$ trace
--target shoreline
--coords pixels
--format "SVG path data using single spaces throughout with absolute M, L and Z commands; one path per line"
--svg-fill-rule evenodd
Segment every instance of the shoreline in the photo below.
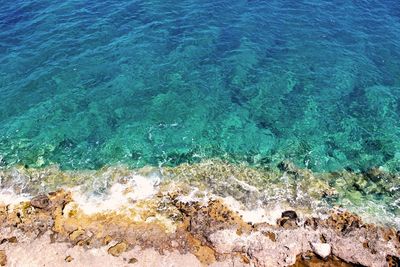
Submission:
M 74 199 L 71 192 L 60 190 L 17 204 L 4 205 L 0 207 L 1 235 L 0 254 L 10 266 L 27 266 L 30 258 L 31 266 L 78 265 L 93 266 L 101 262 L 115 266 L 146 266 L 168 262 L 198 266 L 232 266 L 233 262 L 238 266 L 310 266 L 310 264 L 335 264 L 332 266 L 395 266 L 388 263 L 393 262 L 398 263 L 400 256 L 400 234 L 394 229 L 363 223 L 360 217 L 347 211 L 339 209 L 330 210 L 326 218 L 303 216 L 292 210 L 282 212 L 275 224 L 264 222 L 251 223 L 239 211 L 231 209 L 221 198 L 211 198 L 205 203 L 181 200 L 177 191 L 157 192 L 152 198 L 144 198 L 119 209 L 91 213 L 85 213 Z M 50 252 L 37 257 L 39 250 Z
M 96 201 L 100 201 L 105 198 L 109 198 L 113 185 L 117 184 L 134 183 L 134 186 L 141 186 L 145 190 L 138 190 L 144 195 L 153 193 L 155 189 L 160 190 L 173 184 L 180 189 L 189 197 L 203 197 L 208 194 L 224 198 L 230 198 L 249 209 L 273 209 L 277 206 L 287 209 L 293 209 L 300 210 L 310 215 L 317 215 L 335 207 L 341 207 L 359 215 L 365 222 L 394 227 L 400 230 L 400 188 L 397 183 L 400 179 L 399 174 L 391 174 L 379 168 L 374 168 L 362 173 L 356 173 L 344 170 L 339 172 L 315 173 L 308 169 L 299 168 L 286 160 L 273 169 L 261 169 L 244 164 L 234 164 L 216 159 L 212 159 L 193 164 L 182 164 L 175 167 L 157 167 L 149 166 L 138 169 L 131 169 L 123 165 L 108 166 L 98 170 L 61 170 L 55 165 L 40 169 L 17 166 L 6 168 L 0 168 L 0 202 L 6 202 L 12 199 L 23 200 L 40 194 L 63 189 L 74 192 L 81 198 L 89 198 Z
M 0 260 L 4 257 L 10 266 L 28 266 L 30 261 L 38 266 L 97 266 L 101 263 L 116 266 L 163 266 L 170 264 L 201 266 L 325 266 L 353 266 L 357 264 L 367 266 L 397 266 L 400 256 L 400 234 L 393 217 L 379 218 L 379 213 L 355 212 L 350 207 L 357 207 L 356 202 L 345 205 L 332 205 L 328 200 L 346 196 L 342 190 L 350 183 L 371 177 L 372 173 L 366 174 L 316 174 L 288 163 L 281 164 L 279 171 L 265 171 L 215 160 L 191 165 L 185 164 L 172 168 L 146 168 L 131 170 L 122 166 L 115 166 L 96 171 L 61 171 L 57 168 L 37 169 L 16 168 L 1 170 L 0 213 L 1 231 Z M 331 180 L 343 176 L 348 183 L 339 187 L 332 186 Z M 50 252 L 36 259 L 36 254 L 43 249 Z M 376 170 L 375 176 L 389 175 Z

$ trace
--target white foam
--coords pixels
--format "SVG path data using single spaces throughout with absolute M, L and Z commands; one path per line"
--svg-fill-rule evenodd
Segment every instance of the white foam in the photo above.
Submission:
M 225 204 L 232 210 L 236 211 L 240 215 L 245 222 L 254 223 L 263 223 L 276 224 L 277 219 L 280 218 L 282 213 L 284 209 L 278 205 L 277 205 L 272 208 L 264 209 L 266 208 L 259 207 L 255 209 L 249 210 L 244 207 L 244 205 L 232 197 L 230 196 L 228 197 L 222 198 Z
M 181 195 L 177 197 L 177 200 L 183 203 L 199 202 L 205 204 L 203 203 L 207 203 L 210 199 L 211 197 L 209 192 L 205 191 L 201 192 L 201 194 L 199 194 L 200 192 L 200 190 L 198 188 L 194 187 L 189 193 L 188 195 Z M 199 196 L 197 195 L 202 195 L 202 197 L 197 197 Z
M 29 195 L 25 194 L 17 194 L 11 189 L 2 189 L 0 192 L 0 203 L 4 204 L 5 205 L 15 205 L 25 201 L 29 201 Z
M 258 191 L 257 187 L 250 185 L 247 183 L 241 180 L 236 179 L 235 177 L 231 176 L 230 178 L 234 180 L 237 183 L 243 188 L 249 191 L 256 192 Z
M 156 193 L 156 188 L 159 178 L 157 177 L 146 177 L 138 175 L 132 175 L 126 184 L 116 183 L 111 186 L 106 195 L 100 196 L 89 195 L 86 193 L 82 193 L 80 188 L 78 187 L 72 189 L 72 197 L 82 211 L 88 215 L 106 211 L 117 211 L 122 209 L 135 201 L 150 198 Z

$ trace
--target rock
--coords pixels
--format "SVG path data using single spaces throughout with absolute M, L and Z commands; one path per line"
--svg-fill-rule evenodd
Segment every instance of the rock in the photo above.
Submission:
M 136 258 L 133 258 L 129 259 L 128 263 L 131 264 L 133 264 L 137 262 L 138 260 Z
M 7 263 L 7 257 L 4 250 L 0 250 L 0 266 L 5 266 Z
M 236 228 L 238 234 L 251 231 L 252 228 L 250 224 L 244 222 L 240 216 L 231 210 L 220 200 L 210 200 L 206 206 L 195 205 L 184 203 L 179 202 L 175 203 L 179 210 L 187 216 L 190 220 L 190 227 L 189 231 L 201 239 L 202 243 L 207 243 L 207 237 L 210 233 L 214 232 L 223 228 Z
M 81 229 L 77 229 L 79 230 L 76 230 L 71 233 L 70 233 L 69 237 L 71 241 L 78 241 L 78 238 L 84 235 L 85 231 Z
M 104 244 L 102 245 L 107 245 L 112 241 L 112 237 L 110 235 L 106 235 L 104 238 L 102 243 Z
M 314 252 L 314 253 L 323 258 L 327 258 L 331 253 L 331 245 L 326 243 L 311 243 L 311 246 Z
M 382 179 L 384 179 L 387 174 L 383 171 L 377 167 L 375 167 L 367 170 L 364 174 L 367 178 L 375 182 L 377 182 Z
M 290 173 L 296 173 L 298 170 L 298 168 L 294 165 L 295 164 L 287 160 L 285 160 L 283 161 L 278 164 L 278 168 L 282 171 L 284 171 Z
M 318 218 L 307 218 L 304 223 L 304 226 L 309 227 L 314 230 L 316 230 L 318 226 L 319 220 Z
M 325 259 L 322 259 L 314 253 L 310 251 L 307 252 L 302 254 L 297 255 L 296 259 L 296 263 L 291 267 L 327 267 L 327 266 L 331 267 L 335 266 L 336 267 L 353 267 L 356 265 L 347 262 L 337 257 L 333 256 L 331 256 Z
M 282 212 L 282 213 L 281 217 L 284 218 L 288 218 L 294 220 L 298 218 L 297 213 L 295 211 L 291 210 L 289 210 Z
M 386 258 L 387 264 L 388 262 L 388 267 L 396 267 L 400 266 L 400 259 L 398 257 L 389 255 Z
M 50 199 L 45 195 L 41 195 L 34 197 L 30 202 L 31 205 L 36 208 L 42 209 L 46 209 L 50 204 Z
M 16 237 L 15 236 L 11 236 L 13 237 L 8 238 L 8 242 L 13 243 L 18 243 L 18 241 Z
M 268 237 L 271 241 L 276 242 L 276 240 L 277 238 L 275 233 L 270 231 L 266 231 L 268 232 L 263 232 L 264 235 Z
M 292 229 L 297 227 L 297 223 L 296 221 L 298 217 L 295 211 L 291 210 L 288 210 L 283 212 L 280 219 L 278 219 L 277 224 L 286 229 Z
M 326 266 L 330 263 L 334 266 L 346 266 L 333 264 L 346 262 L 368 266 L 381 266 L 383 262 L 387 262 L 392 266 L 398 266 L 400 254 L 400 233 L 393 229 L 383 228 L 365 223 L 356 215 L 339 208 L 329 211 L 329 217 L 317 218 L 307 218 L 306 212 L 302 213 L 302 221 L 294 210 L 283 211 L 277 225 L 269 223 L 275 216 L 266 222 L 250 224 L 221 199 L 211 199 L 207 201 L 182 201 L 181 197 L 191 192 L 191 187 L 184 193 L 167 187 L 150 199 L 139 200 L 129 206 L 130 214 L 105 211 L 93 214 L 85 214 L 79 207 L 79 202 L 74 202 L 70 193 L 62 190 L 47 194 L 48 201 L 44 195 L 38 204 L 49 203 L 48 208 L 36 209 L 28 202 L 21 203 L 12 208 L 0 205 L 0 229 L 12 229 L 3 233 L 3 244 L 7 247 L 11 245 L 4 242 L 14 242 L 16 237 L 19 244 L 11 246 L 19 246 L 43 233 L 46 229 L 50 231 L 51 242 L 67 242 L 87 248 L 107 246 L 109 254 L 116 257 L 124 255 L 127 250 L 136 246 L 144 248 L 152 248 L 158 251 L 175 251 L 192 254 L 204 265 L 216 264 L 220 261 L 232 257 L 245 264 L 260 266 L 289 266 L 302 263 L 307 264 L 316 262 L 322 264 L 317 266 Z M 135 266 L 136 259 L 131 256 L 124 259 L 125 265 Z M 65 259 L 65 266 L 71 259 L 75 265 L 77 261 L 66 254 L 61 254 Z M 4 250 L 1 255 L 6 259 Z M 294 265 L 298 266 L 315 266 L 313 265 Z M 121 257 L 113 260 L 122 261 Z M 148 220 L 149 216 L 155 220 Z
M 122 253 L 126 251 L 128 247 L 126 243 L 124 242 L 120 242 L 113 246 L 108 249 L 108 253 L 115 257 L 117 257 L 121 255 Z
M 282 218 L 278 219 L 277 224 L 285 229 L 293 229 L 298 227 L 298 226 L 295 220 L 290 219 L 285 217 L 286 218 Z
M 349 212 L 344 210 L 336 209 L 337 210 L 332 210 L 328 219 L 327 219 L 320 223 L 324 225 L 327 227 L 334 229 L 338 232 L 340 232 L 344 235 L 346 235 L 350 232 L 358 228 L 363 224 L 361 218 L 358 216 Z

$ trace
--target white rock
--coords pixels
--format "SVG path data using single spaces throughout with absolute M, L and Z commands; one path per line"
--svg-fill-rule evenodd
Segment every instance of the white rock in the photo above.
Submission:
M 328 257 L 331 253 L 331 245 L 326 243 L 311 243 L 311 246 L 314 252 L 314 253 L 323 258 L 324 258 Z

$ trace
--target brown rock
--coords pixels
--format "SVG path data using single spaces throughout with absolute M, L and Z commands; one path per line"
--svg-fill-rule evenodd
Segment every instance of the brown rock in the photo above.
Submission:
M 50 203 L 51 203 L 49 198 L 45 195 L 40 195 L 38 196 L 37 196 L 32 199 L 31 199 L 30 203 L 33 207 L 41 209 L 45 209 L 49 207 Z
M 242 262 L 245 264 L 250 264 L 250 260 L 247 256 L 242 254 L 241 257 Z
M 282 227 L 286 229 L 293 229 L 298 227 L 298 226 L 295 220 L 294 220 L 287 218 L 280 218 L 279 220 L 278 218 L 277 224 Z
M 340 232 L 345 235 L 353 230 L 358 228 L 362 225 L 363 225 L 362 221 L 360 217 L 354 214 L 347 211 L 335 210 L 333 210 L 330 215 L 330 216 L 327 220 L 323 221 L 323 225 L 336 230 L 338 232 Z
M 6 254 L 4 250 L 0 250 L 0 266 L 5 266 L 7 263 L 7 258 Z
M 107 245 L 112 241 L 112 237 L 110 235 L 106 235 L 103 240 L 103 245 Z
M 133 257 L 134 258 L 129 259 L 128 263 L 131 264 L 133 264 L 139 261 L 137 259 Z
M 395 229 L 391 228 L 388 228 L 383 230 L 383 237 L 385 241 L 389 241 L 395 239 L 396 239 L 397 234 Z
M 400 259 L 398 257 L 389 255 L 386 258 L 386 260 L 388 264 L 389 267 L 399 267 L 400 265 Z
M 189 247 L 191 248 L 192 252 L 199 260 L 201 262 L 205 265 L 209 265 L 215 262 L 216 261 L 215 252 L 211 247 L 203 245 L 200 240 L 195 238 L 193 235 L 189 234 L 187 235 L 188 243 Z
M 207 236 L 213 232 L 220 229 L 226 228 L 230 228 L 235 227 L 238 233 L 245 233 L 251 231 L 252 228 L 251 225 L 243 221 L 242 218 L 228 208 L 222 201 L 218 200 L 210 200 L 207 206 L 192 205 L 184 203 L 178 203 L 176 204 L 182 213 L 184 213 L 190 220 L 190 226 L 188 230 L 199 237 L 203 237 Z M 205 243 L 208 243 L 205 237 L 200 239 Z
M 264 235 L 268 237 L 271 241 L 276 242 L 276 234 L 274 232 L 268 231 L 267 232 L 263 232 Z
M 207 246 L 200 246 L 198 250 L 197 250 L 195 254 L 202 263 L 209 265 L 215 262 L 216 261 L 215 257 L 215 253 L 213 249 Z
M 298 217 L 295 211 L 291 210 L 289 210 L 283 212 L 280 219 L 278 219 L 277 224 L 282 227 L 286 229 L 292 229 L 297 227 L 297 219 Z
M 351 267 L 355 265 L 346 262 L 337 257 L 333 256 L 329 256 L 328 258 L 324 259 L 319 258 L 318 256 L 311 252 L 307 252 L 300 255 L 299 254 L 296 258 L 296 263 L 291 267 L 345 267 Z
M 16 237 L 15 236 L 11 236 L 13 237 L 8 238 L 8 242 L 13 243 L 17 243 L 18 241 Z
M 69 255 L 65 258 L 66 263 L 67 262 L 70 262 L 75 259 Z
M 317 218 L 307 218 L 304 223 L 304 226 L 310 227 L 311 229 L 316 230 L 318 227 L 319 219 Z
M 296 212 L 292 210 L 288 210 L 283 212 L 282 213 L 281 217 L 284 218 L 288 218 L 294 220 L 296 220 L 298 217 Z
M 79 230 L 76 230 L 71 233 L 70 233 L 69 237 L 71 241 L 79 241 L 79 239 L 83 234 L 84 236 L 85 231 L 81 229 L 77 229 Z
M 128 246 L 125 242 L 121 242 L 113 246 L 108 249 L 108 253 L 115 257 L 117 257 L 121 255 L 121 254 L 127 250 Z

